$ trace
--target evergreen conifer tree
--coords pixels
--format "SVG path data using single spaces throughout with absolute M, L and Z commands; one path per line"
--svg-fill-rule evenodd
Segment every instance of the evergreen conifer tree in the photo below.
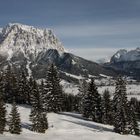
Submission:
M 102 116 L 102 120 L 104 124 L 112 124 L 112 106 L 109 92 L 108 90 L 105 90 L 103 94 L 102 103 L 102 114 L 103 112 Z
M 20 99 L 19 100 L 21 104 L 25 104 L 26 103 L 30 104 L 30 90 L 28 80 L 26 75 L 24 71 L 23 70 L 20 74 L 18 84 L 18 89 L 19 87 L 18 92 Z
M 31 96 L 33 89 L 34 81 L 32 77 L 30 77 L 28 81 L 28 91 L 27 96 L 28 104 L 32 105 L 31 104 L 31 98 L 32 94 Z
M 44 104 L 45 108 L 50 112 L 50 111 L 54 112 L 58 112 L 62 110 L 62 105 L 64 100 L 63 99 L 63 95 L 62 86 L 60 84 L 60 79 L 58 75 L 58 73 L 56 68 L 53 64 L 49 67 L 46 78 L 44 85 L 43 97 L 43 101 L 47 101 Z
M 13 134 L 20 134 L 21 132 L 21 126 L 20 113 L 19 115 L 18 111 L 15 101 L 12 106 L 12 107 L 9 119 L 9 132 Z
M 32 107 L 30 116 L 30 120 L 32 123 L 32 129 L 31 127 L 32 131 L 33 131 L 41 133 L 45 133 L 46 129 L 48 129 L 48 125 L 47 116 L 46 110 L 44 110 L 42 100 L 42 96 L 40 92 L 39 91 L 38 85 L 37 84 L 35 80 L 34 79 L 33 85 L 33 89 L 31 95 L 31 103 Z
M 83 106 L 84 96 L 85 96 L 87 92 L 88 86 L 87 82 L 85 80 L 81 80 L 80 83 L 79 90 L 79 94 L 78 92 L 77 98 L 79 99 L 78 108 L 80 113 L 83 113 Z
M 133 111 L 135 112 L 136 118 L 139 122 L 140 120 L 140 101 L 138 101 L 138 99 L 133 97 L 133 98 L 130 99 L 130 105 L 132 105 L 134 110 Z
M 7 69 L 5 71 L 3 76 L 4 76 L 3 80 L 4 86 L 4 93 L 5 101 L 11 103 L 13 101 L 13 97 L 12 84 L 12 75 L 13 77 L 12 69 L 10 65 L 8 65 Z
M 0 91 L 0 134 L 3 134 L 6 124 L 6 113 L 5 104 L 3 100 L 2 94 Z
M 130 133 L 134 135 L 140 136 L 140 132 L 138 123 L 136 115 L 135 109 L 133 104 L 130 104 L 129 107 L 129 116 L 130 122 L 130 126 L 129 130 L 130 128 Z
M 94 121 L 98 122 L 102 122 L 102 112 L 101 101 L 101 97 L 97 90 L 97 88 L 94 82 L 94 79 L 91 79 L 91 82 L 89 83 L 89 87 L 87 92 L 85 96 L 84 95 L 83 110 L 83 116 L 87 118 L 91 118 Z
M 115 91 L 113 99 L 113 119 L 114 131 L 121 134 L 128 134 L 130 130 L 129 129 L 129 125 L 130 123 L 128 115 L 129 115 L 128 112 L 128 102 L 126 92 L 126 82 L 122 79 L 123 78 L 119 76 L 118 78 L 117 78 Z
M 5 94 L 5 84 L 4 81 L 5 83 L 4 77 L 5 79 L 4 74 L 2 71 L 0 74 L 0 95 L 5 102 L 5 97 L 6 99 Z
M 11 97 L 12 95 L 10 102 L 11 104 L 13 100 L 16 100 L 14 101 L 18 103 L 19 98 L 18 85 L 18 81 L 17 76 L 14 72 L 14 70 L 11 74 L 11 95 L 12 93 Z

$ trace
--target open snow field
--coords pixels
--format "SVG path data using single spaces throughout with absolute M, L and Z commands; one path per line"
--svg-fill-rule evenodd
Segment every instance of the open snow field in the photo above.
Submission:
M 140 84 L 128 84 L 127 86 L 126 84 L 127 94 L 128 99 L 132 98 L 133 97 L 138 98 L 136 99 L 140 100 Z M 75 85 L 71 83 L 65 82 L 67 81 L 62 80 L 61 83 L 63 86 L 63 90 L 66 92 L 64 93 L 76 95 L 79 93 L 78 87 L 79 89 L 78 85 Z M 113 95 L 115 91 L 115 86 L 113 85 L 106 85 L 102 86 L 96 86 L 99 88 L 97 88 L 99 93 L 102 95 L 105 90 L 109 90 L 111 96 L 113 96 Z
M 117 134 L 112 131 L 113 129 L 113 127 L 108 125 L 99 124 L 91 121 L 84 120 L 81 116 L 80 114 L 72 113 L 59 113 L 61 114 L 50 113 L 48 114 L 49 128 L 46 132 L 45 134 L 41 134 L 30 131 L 29 128 L 30 123 L 29 120 L 30 108 L 27 106 L 23 106 L 25 107 L 20 106 L 19 109 L 20 114 L 21 112 L 21 118 L 23 130 L 21 135 L 13 135 L 7 132 L 4 133 L 4 135 L 0 135 L 0 140 L 139 140 L 140 138 L 136 136 L 128 135 L 123 135 Z M 7 105 L 7 106 L 8 113 L 11 107 L 11 105 Z

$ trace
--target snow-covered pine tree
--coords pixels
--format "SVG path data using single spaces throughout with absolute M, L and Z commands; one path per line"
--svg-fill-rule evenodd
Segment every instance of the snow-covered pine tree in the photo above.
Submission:
M 94 88 L 95 84 L 94 86 L 94 81 L 92 78 L 91 81 L 89 84 L 88 90 L 85 96 L 84 95 L 83 104 L 83 117 L 87 118 L 91 118 L 92 116 L 92 112 L 95 106 L 94 102 L 94 98 L 93 94 L 94 90 L 93 88 L 97 89 L 96 88 L 95 86 Z
M 64 94 L 64 101 L 63 105 L 64 103 L 64 107 L 63 111 L 70 112 L 74 111 L 74 95 L 70 94 Z
M 39 86 L 39 91 L 42 97 L 42 106 L 45 112 L 46 111 L 47 113 L 48 109 L 47 111 L 48 104 L 46 103 L 48 103 L 47 98 L 47 92 L 45 91 L 48 91 L 49 87 L 45 86 L 44 87 L 44 82 L 45 81 L 41 80 L 41 84 Z
M 13 134 L 20 134 L 21 132 L 21 125 L 20 114 L 18 113 L 18 109 L 16 105 L 15 100 L 12 105 L 11 114 L 10 112 L 9 121 L 9 132 Z
M 130 123 L 128 115 L 129 115 L 128 112 L 128 103 L 126 91 L 126 83 L 120 75 L 118 78 L 117 78 L 115 91 L 113 99 L 113 119 L 114 131 L 121 134 L 128 134 L 130 130 L 129 129 L 129 125 Z
M 108 90 L 105 90 L 103 94 L 102 101 L 102 122 L 105 124 L 112 124 L 112 105 L 109 92 Z
M 16 74 L 14 72 L 13 66 L 12 68 L 9 64 L 8 66 L 5 71 L 6 72 L 2 72 L 1 74 L 2 78 L 2 82 L 1 83 L 3 86 L 3 95 L 5 102 L 6 102 L 12 103 L 13 101 L 13 97 L 16 101 L 18 97 L 18 93 L 17 90 L 18 92 L 17 78 Z
M 42 109 L 43 107 L 42 106 L 42 102 L 41 95 L 40 94 L 38 85 L 36 81 L 34 79 L 33 82 L 33 84 L 31 96 L 30 100 L 31 98 L 31 103 L 32 107 Z
M 46 129 L 48 129 L 48 125 L 47 116 L 46 110 L 44 110 L 42 100 L 42 96 L 40 92 L 39 93 L 39 89 L 37 84 L 35 80 L 34 79 L 33 85 L 33 89 L 31 95 L 31 103 L 32 107 L 30 116 L 30 120 L 32 123 L 31 130 L 37 132 L 41 133 L 45 133 Z
M 130 99 L 130 104 L 133 105 L 134 110 L 135 112 L 136 118 L 139 122 L 140 120 L 140 101 L 138 101 L 138 99 L 133 97 L 133 98 Z
M 80 84 L 79 88 L 79 92 L 77 96 L 79 100 L 78 107 L 80 113 L 82 114 L 83 112 L 83 104 L 84 96 L 85 96 L 87 92 L 88 86 L 87 82 L 84 80 L 80 80 L 79 83 Z
M 26 75 L 24 71 L 22 70 L 19 77 L 18 84 L 18 89 L 19 87 L 18 92 L 18 93 L 20 97 L 19 101 L 21 104 L 28 103 L 29 104 L 30 103 L 29 99 L 30 101 L 30 97 L 29 88 L 30 90 L 28 80 Z
M 94 82 L 94 79 L 92 78 L 90 83 L 89 84 L 88 90 L 85 96 L 84 95 L 83 108 L 83 116 L 87 118 L 91 118 L 94 121 L 98 122 L 102 122 L 102 116 L 101 101 L 101 97 L 97 90 L 97 88 Z
M 3 74 L 4 78 L 3 77 L 4 89 L 4 99 L 6 102 L 10 102 L 10 104 L 13 100 L 13 96 L 12 92 L 13 94 L 12 89 L 12 75 L 13 75 L 11 66 L 9 64 L 8 66 Z
M 6 124 L 6 110 L 4 101 L 3 100 L 2 93 L 0 90 L 0 134 L 3 134 Z
M 10 102 L 11 104 L 13 101 L 14 99 L 17 104 L 19 99 L 18 85 L 18 80 L 17 76 L 12 69 L 11 78 L 11 92 L 12 96 Z
M 5 83 L 4 77 L 5 79 L 4 74 L 2 71 L 0 74 L 0 94 L 2 97 L 4 101 L 5 99 L 5 84 L 4 81 Z
M 129 107 L 129 112 L 130 126 L 130 133 L 134 135 L 140 136 L 140 131 L 138 123 L 135 109 L 134 104 L 131 104 L 130 102 Z
M 99 91 L 95 92 L 96 93 L 95 96 L 95 113 L 93 115 L 92 120 L 94 121 L 95 120 L 97 122 L 102 123 L 102 104 L 101 95 L 97 92 Z
M 47 72 L 46 80 L 45 81 L 44 85 L 43 100 L 47 102 L 43 104 L 45 105 L 45 106 L 50 113 L 50 111 L 54 112 L 58 112 L 62 110 L 63 99 L 63 95 L 62 86 L 60 84 L 60 79 L 58 75 L 58 72 L 56 66 L 55 67 L 53 63 L 49 68 Z
M 28 104 L 32 105 L 31 104 L 31 96 L 33 89 L 33 84 L 34 82 L 33 77 L 30 77 L 28 81 L 28 88 L 29 86 L 28 93 L 28 98 L 27 96 L 28 100 Z

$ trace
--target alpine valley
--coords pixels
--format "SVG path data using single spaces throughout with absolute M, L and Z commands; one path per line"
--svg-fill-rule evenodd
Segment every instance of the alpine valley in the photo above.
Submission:
M 62 44 L 55 35 L 50 29 L 41 29 L 30 26 L 24 25 L 17 23 L 10 24 L 5 27 L 1 29 L 0 36 L 0 68 L 2 69 L 9 64 L 13 65 L 17 68 L 21 67 L 25 69 L 27 73 L 37 79 L 44 78 L 46 74 L 46 70 L 49 64 L 53 63 L 59 68 L 61 75 L 62 79 L 66 80 L 67 74 L 68 73 L 73 75 L 80 76 L 89 77 L 89 75 L 99 76 L 99 74 L 112 75 L 113 77 L 116 73 L 114 71 L 104 67 L 94 62 L 86 60 L 80 57 L 74 55 L 66 51 Z
M 80 79 L 84 79 L 89 80 L 89 78 L 94 77 L 96 83 L 99 87 L 99 90 L 102 91 L 107 88 L 112 89 L 108 87 L 114 85 L 114 78 L 120 73 L 130 77 L 127 78 L 135 82 L 134 77 L 136 80 L 137 75 L 139 75 L 140 65 L 140 49 L 133 50 L 128 52 L 125 50 L 121 50 L 114 54 L 111 59 L 109 63 L 101 64 L 96 63 L 85 59 L 70 53 L 71 52 L 67 52 L 62 44 L 53 32 L 52 30 L 48 29 L 42 29 L 17 23 L 10 23 L 4 27 L 0 29 L 0 70 L 4 70 L 8 65 L 12 65 L 17 73 L 20 68 L 25 70 L 27 75 L 33 77 L 40 82 L 40 80 L 45 78 L 48 66 L 53 63 L 56 65 L 59 71 L 61 80 L 61 84 L 63 85 L 63 89 L 68 93 L 77 94 L 78 92 L 78 86 Z

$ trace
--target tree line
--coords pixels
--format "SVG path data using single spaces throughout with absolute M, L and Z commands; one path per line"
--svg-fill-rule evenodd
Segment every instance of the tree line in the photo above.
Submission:
M 27 78 L 26 72 L 22 71 L 18 74 L 14 72 L 13 68 L 10 66 L 3 72 L 0 75 L 0 123 L 2 124 L 0 130 L 1 128 L 0 133 L 3 133 L 5 129 L 4 129 L 7 124 L 8 124 L 10 133 L 20 134 L 21 130 L 20 113 L 19 115 L 18 110 L 16 104 L 26 104 L 31 105 L 30 121 L 32 122 L 30 129 L 33 131 L 43 133 L 48 129 L 47 112 L 54 112 L 56 113 L 61 111 L 65 111 L 69 110 L 70 107 L 66 109 L 66 105 L 69 97 L 68 98 L 66 94 L 64 96 L 64 93 L 60 84 L 60 79 L 56 68 L 53 64 L 48 68 L 46 79 L 41 81 L 39 85 L 33 77 Z M 6 110 L 5 103 L 12 103 L 13 105 L 9 118 L 12 121 L 6 120 Z
M 140 135 L 140 129 L 139 131 L 138 121 L 140 121 L 140 100 L 139 102 L 136 98 L 132 98 L 129 102 L 127 98 L 126 87 L 126 83 L 124 79 L 120 76 L 119 76 L 116 81 L 116 85 L 115 92 L 112 100 L 108 90 L 105 90 L 102 96 L 98 93 L 97 87 L 95 83 L 93 78 L 89 83 L 86 83 L 86 81 L 81 82 L 80 91 L 78 95 L 79 99 L 79 111 L 83 116 L 84 117 L 92 120 L 96 122 L 106 124 L 113 125 L 114 127 L 114 131 L 121 134 L 127 134 Z
M 17 108 L 16 104 L 27 104 L 31 106 L 30 120 L 32 124 L 30 125 L 30 129 L 35 132 L 44 133 L 48 128 L 47 112 L 54 112 L 56 113 L 64 111 L 81 113 L 84 117 L 93 121 L 100 123 L 114 125 L 114 131 L 121 134 L 130 134 L 139 135 L 138 119 L 140 121 L 140 103 L 135 97 L 128 101 L 126 91 L 126 82 L 122 77 L 118 77 L 116 81 L 116 87 L 113 99 L 111 99 L 109 91 L 105 90 L 102 96 L 98 93 L 97 87 L 93 79 L 88 83 L 85 81 L 80 82 L 79 93 L 78 95 L 65 94 L 60 84 L 60 80 L 57 68 L 53 64 L 48 68 L 46 78 L 39 83 L 32 77 L 28 77 L 23 69 L 18 74 L 14 70 L 12 66 L 8 66 L 6 70 L 0 74 L 0 123 L 2 124 L 0 127 L 0 133 L 3 133 L 5 130 L 5 126 L 8 125 L 9 127 L 9 132 L 17 134 L 20 134 L 21 130 L 21 126 L 20 115 Z M 6 119 L 6 110 L 5 103 L 12 103 L 12 108 L 7 121 Z

